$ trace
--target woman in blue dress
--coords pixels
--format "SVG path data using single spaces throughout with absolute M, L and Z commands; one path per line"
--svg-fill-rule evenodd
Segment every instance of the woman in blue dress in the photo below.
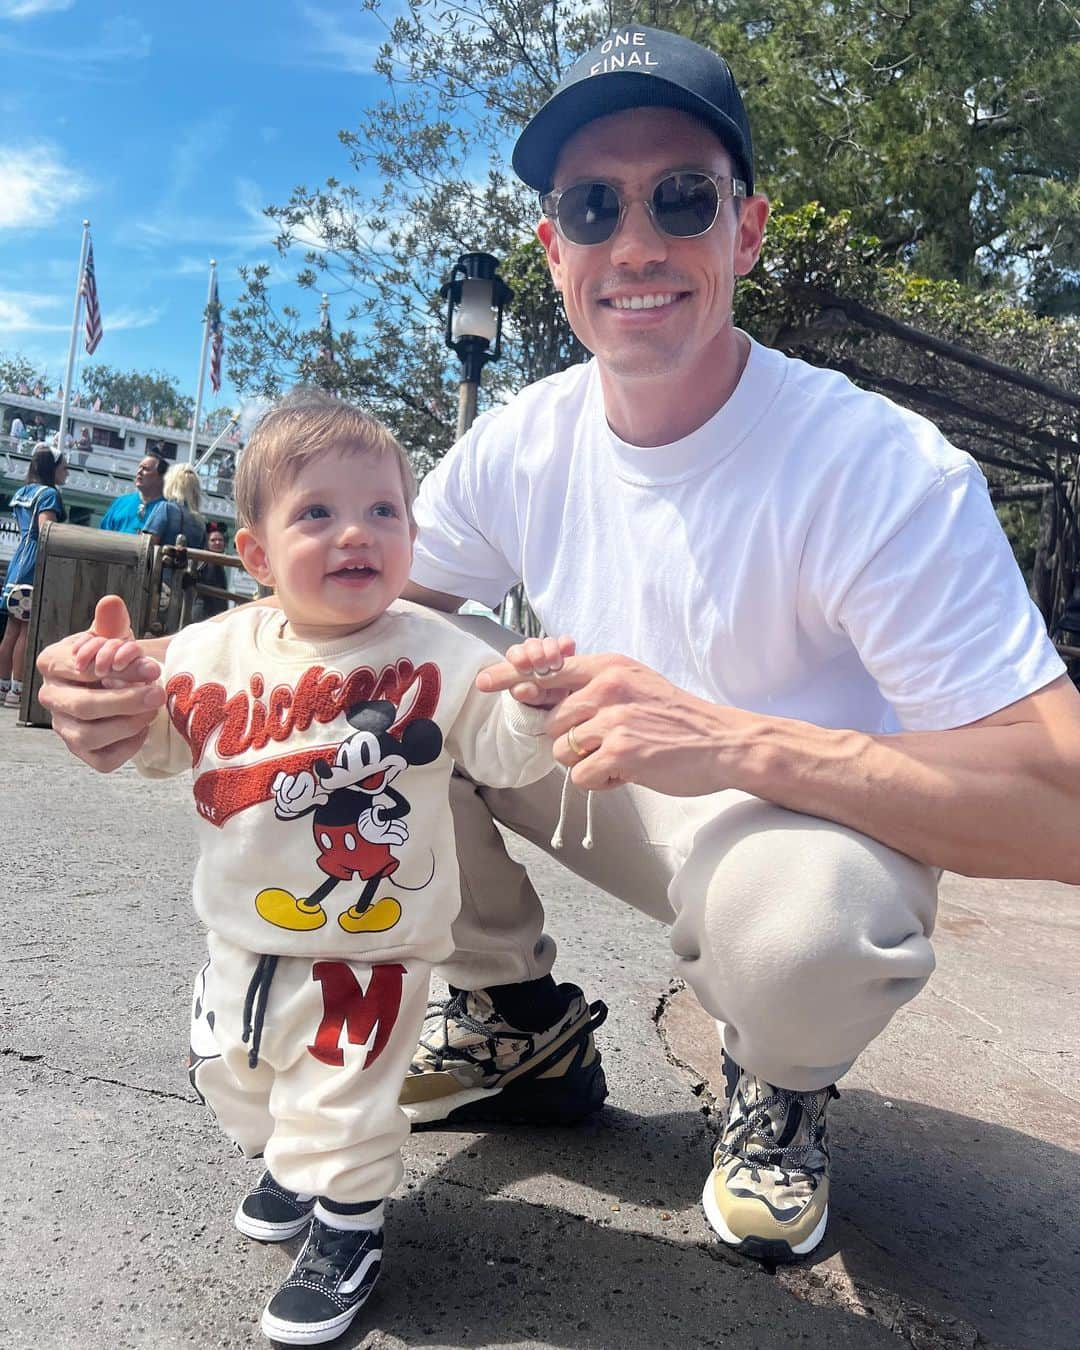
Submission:
M 63 521 L 65 514 L 59 488 L 67 478 L 68 466 L 61 451 L 41 446 L 32 456 L 25 484 L 16 491 L 11 500 L 10 509 L 19 530 L 19 542 L 9 563 L 0 599 L 7 621 L 0 647 L 0 706 L 17 708 L 20 703 L 28 624 L 27 588 L 33 583 L 41 526 L 48 521 Z

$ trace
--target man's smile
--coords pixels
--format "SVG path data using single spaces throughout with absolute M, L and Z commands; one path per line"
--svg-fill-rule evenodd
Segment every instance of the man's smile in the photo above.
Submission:
M 600 303 L 614 309 L 622 311 L 631 310 L 651 310 L 669 307 L 686 296 L 687 292 L 658 292 L 648 294 L 618 295 L 601 298 Z

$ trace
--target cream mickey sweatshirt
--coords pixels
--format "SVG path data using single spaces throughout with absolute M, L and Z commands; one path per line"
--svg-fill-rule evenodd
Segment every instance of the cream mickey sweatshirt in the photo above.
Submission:
M 141 774 L 159 778 L 192 769 L 199 852 L 193 887 L 194 906 L 205 926 L 241 947 L 267 954 L 342 957 L 380 963 L 410 957 L 436 963 L 452 952 L 450 927 L 459 907 L 458 871 L 448 791 L 455 760 L 472 777 L 491 786 L 520 787 L 552 769 L 551 741 L 539 733 L 542 715 L 505 695 L 486 695 L 473 688 L 477 672 L 497 659 L 491 648 L 426 608 L 399 600 L 366 629 L 332 643 L 312 644 L 283 636 L 283 613 L 264 606 L 244 606 L 223 622 L 194 624 L 172 639 L 162 675 L 168 697 L 135 761 Z

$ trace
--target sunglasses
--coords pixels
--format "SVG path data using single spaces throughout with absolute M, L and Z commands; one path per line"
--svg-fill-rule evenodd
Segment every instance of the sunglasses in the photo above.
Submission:
M 718 176 L 702 171 L 683 171 L 668 174 L 656 183 L 645 205 L 656 228 L 665 235 L 676 238 L 692 238 L 705 234 L 716 222 L 722 201 L 746 197 L 746 183 L 735 178 Z M 620 227 L 631 202 L 620 194 L 617 188 L 601 180 L 576 183 L 561 191 L 553 191 L 541 195 L 540 203 L 543 214 L 553 220 L 563 238 L 577 245 L 596 245 L 610 240 Z

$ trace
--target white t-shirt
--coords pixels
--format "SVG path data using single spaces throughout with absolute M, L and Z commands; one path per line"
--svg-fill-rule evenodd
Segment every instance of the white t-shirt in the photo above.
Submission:
M 876 731 L 949 728 L 979 719 L 1046 685 L 1065 671 L 1023 582 L 975 461 L 948 443 L 930 422 L 831 373 L 753 343 L 745 370 L 731 398 L 703 427 L 672 445 L 641 449 L 620 440 L 607 427 L 596 363 L 575 367 L 525 389 L 512 403 L 481 418 L 423 482 L 416 510 L 419 533 L 412 576 L 420 585 L 495 605 L 519 578 L 547 632 L 572 634 L 582 650 L 622 652 L 655 668 L 678 686 L 716 702 L 827 726 Z

